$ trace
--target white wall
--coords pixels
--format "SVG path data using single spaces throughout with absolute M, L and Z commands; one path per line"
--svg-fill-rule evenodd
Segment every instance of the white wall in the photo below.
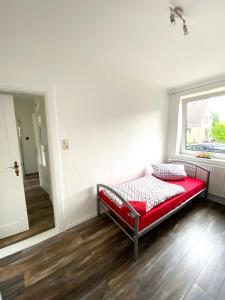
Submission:
M 22 144 L 22 148 L 25 174 L 37 173 L 38 171 L 37 160 L 37 155 L 35 147 L 34 135 L 32 118 L 32 114 L 34 110 L 33 102 L 28 100 L 21 99 L 20 97 L 18 100 L 16 96 L 14 96 L 14 100 L 15 112 L 17 121 L 19 121 L 21 128 Z M 28 139 L 30 140 L 26 140 L 26 137 L 30 138 Z
M 161 88 L 151 85 L 151 77 L 147 83 L 119 72 L 102 63 L 101 58 L 105 54 L 103 49 L 95 41 L 95 29 L 92 24 L 99 18 L 98 4 L 91 11 L 92 19 L 82 15 L 84 11 L 80 10 L 81 1 L 77 8 L 74 1 L 63 2 L 50 0 L 44 2 L 36 1 L 22 0 L 18 1 L 3 1 L 0 13 L 0 34 L 6 42 L 1 46 L 0 66 L 0 81 L 3 86 L 44 91 L 48 92 L 48 103 L 52 103 L 51 112 L 47 116 L 49 122 L 56 111 L 57 117 L 59 143 L 60 149 L 55 146 L 54 152 L 59 151 L 61 173 L 53 174 L 56 179 L 62 177 L 62 202 L 64 222 L 67 227 L 95 215 L 95 202 L 96 182 L 113 183 L 140 175 L 147 163 L 162 161 L 166 154 L 167 118 L 168 105 L 166 92 Z M 61 142 L 64 137 L 69 139 L 69 151 L 62 151 Z M 104 27 L 104 18 L 99 20 L 101 26 L 97 26 L 96 31 Z M 91 27 L 93 32 L 88 32 Z M 69 14 L 73 11 L 73 17 Z
M 65 137 L 69 139 L 70 147 L 69 151 L 62 152 L 63 172 L 63 183 L 65 199 L 65 206 L 66 224 L 78 221 L 95 214 L 95 201 L 96 183 L 116 183 L 140 175 L 146 165 L 151 162 L 164 160 L 166 145 L 167 113 L 167 99 L 164 91 L 160 89 L 126 76 L 107 70 L 94 69 L 90 71 L 84 63 L 80 68 L 76 67 L 76 73 L 72 74 L 67 83 L 62 83 L 57 95 L 57 99 L 65 99 L 57 103 L 58 107 L 61 138 Z M 75 82 L 75 89 L 70 80 Z

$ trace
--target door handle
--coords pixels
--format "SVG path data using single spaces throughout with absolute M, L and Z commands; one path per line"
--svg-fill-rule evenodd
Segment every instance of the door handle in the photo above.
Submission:
M 14 165 L 13 167 L 8 167 L 8 170 L 10 168 L 15 170 L 16 177 L 17 176 L 19 176 L 19 167 L 17 161 L 16 162 L 15 160 Z

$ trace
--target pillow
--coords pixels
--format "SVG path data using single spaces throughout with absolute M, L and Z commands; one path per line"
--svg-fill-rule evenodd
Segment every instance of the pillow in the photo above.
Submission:
M 152 164 L 152 166 L 153 170 L 154 170 L 152 175 L 160 179 L 165 180 L 183 180 L 187 175 L 186 173 L 183 165 L 175 164 Z

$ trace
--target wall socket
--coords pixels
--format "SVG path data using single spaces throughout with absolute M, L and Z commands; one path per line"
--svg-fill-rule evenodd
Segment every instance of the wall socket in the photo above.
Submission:
M 64 139 L 62 140 L 63 150 L 69 150 L 69 140 L 68 139 Z

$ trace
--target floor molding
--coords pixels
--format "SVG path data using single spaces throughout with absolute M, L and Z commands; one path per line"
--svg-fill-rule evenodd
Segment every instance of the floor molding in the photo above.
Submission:
M 48 186 L 45 181 L 44 181 L 40 179 L 40 185 L 46 192 L 47 193 L 49 194 L 49 190 Z
M 209 193 L 208 198 L 208 199 L 212 201 L 220 204 L 225 205 L 225 198 L 224 198 L 220 196 L 214 195 Z
M 69 224 L 65 225 L 65 229 L 67 230 L 72 228 L 85 222 L 94 218 L 95 216 L 96 218 L 96 213 L 97 212 L 93 213 L 77 221 L 72 222 Z
M 50 238 L 55 236 L 60 233 L 58 229 L 56 228 L 49 230 L 33 237 L 29 238 L 25 240 L 12 245 L 8 246 L 4 248 L 0 249 L 0 259 L 4 258 L 8 256 L 16 253 L 20 251 L 35 245 Z

